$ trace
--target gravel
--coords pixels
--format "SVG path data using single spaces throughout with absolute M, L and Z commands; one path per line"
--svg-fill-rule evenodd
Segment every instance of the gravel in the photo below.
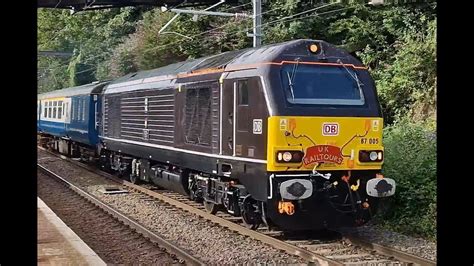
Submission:
M 344 232 L 361 238 L 370 242 L 398 249 L 405 252 L 421 257 L 431 260 L 436 261 L 436 243 L 431 242 L 421 238 L 417 238 L 405 235 L 384 229 L 374 225 L 367 225 L 362 227 L 354 228 L 348 228 L 344 229 Z
M 225 264 L 293 264 L 305 264 L 304 260 L 296 256 L 288 254 L 251 238 L 244 236 L 205 220 L 198 216 L 173 207 L 165 203 L 150 198 L 142 194 L 134 192 L 123 194 L 104 194 L 98 191 L 104 187 L 117 184 L 81 168 L 55 158 L 43 151 L 38 150 L 39 162 L 49 169 L 88 191 L 99 199 L 133 219 L 149 229 L 189 251 L 207 263 L 220 265 Z
M 300 264 L 305 262 L 299 258 L 247 237 L 243 236 L 204 220 L 200 217 L 175 208 L 161 202 L 148 198 L 141 194 L 135 193 L 106 195 L 98 191 L 105 185 L 118 185 L 113 182 L 97 176 L 79 167 L 68 164 L 65 169 L 65 163 L 57 158 L 52 157 L 39 150 L 38 154 L 39 158 L 47 156 L 52 158 L 41 159 L 43 163 L 59 174 L 67 177 L 76 184 L 85 188 L 91 193 L 103 201 L 140 222 L 143 225 L 153 230 L 168 239 L 173 241 L 183 248 L 190 250 L 194 254 L 200 256 L 203 260 L 214 264 L 241 264 L 245 263 L 284 264 Z M 367 241 L 394 248 L 417 256 L 436 261 L 436 243 L 422 239 L 404 235 L 371 225 L 354 228 L 348 228 L 341 230 L 346 234 L 350 234 L 361 238 Z
M 179 264 L 178 260 L 174 258 L 163 249 L 132 230 L 127 226 L 121 223 L 83 198 L 53 179 L 38 171 L 37 178 L 37 184 L 38 196 L 90 247 L 108 264 L 125 264 L 129 265 L 138 263 L 148 265 Z M 148 250 L 144 254 L 142 250 Z M 102 226 L 106 224 L 109 226 Z

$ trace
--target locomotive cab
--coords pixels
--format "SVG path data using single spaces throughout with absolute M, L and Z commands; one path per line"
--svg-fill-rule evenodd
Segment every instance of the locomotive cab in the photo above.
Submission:
M 268 71 L 270 103 L 273 115 L 268 117 L 267 160 L 268 189 L 266 218 L 281 227 L 294 229 L 333 228 L 359 225 L 368 221 L 375 211 L 379 199 L 393 195 L 395 191 L 395 180 L 388 178 L 384 178 L 381 172 L 384 155 L 382 143 L 382 129 L 383 123 L 381 111 L 376 94 L 375 85 L 366 68 L 354 58 L 345 52 L 324 42 L 305 41 L 293 48 L 295 55 L 285 54 L 278 61 L 283 62 L 278 66 L 271 66 Z

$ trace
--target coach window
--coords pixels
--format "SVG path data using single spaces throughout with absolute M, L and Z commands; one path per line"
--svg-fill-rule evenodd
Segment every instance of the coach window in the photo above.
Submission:
M 73 99 L 75 100 L 72 102 L 71 101 L 72 111 L 72 120 L 76 120 L 77 114 L 76 115 L 77 111 L 76 112 L 77 108 L 77 99 Z
M 63 106 L 62 108 L 63 103 L 62 101 L 58 101 L 58 109 L 57 118 L 60 119 L 62 118 L 63 110 Z
M 77 103 L 74 109 L 75 114 L 74 115 L 75 120 L 77 121 L 81 120 L 81 115 L 79 111 L 80 109 L 81 111 L 81 105 L 82 103 L 80 99 L 77 99 L 76 103 Z
M 53 118 L 56 119 L 57 117 L 57 101 L 54 101 L 53 104 Z
M 76 113 L 76 120 L 81 121 L 82 119 L 82 115 L 81 111 L 83 107 L 81 106 L 83 106 L 83 102 L 82 99 L 79 98 L 78 101 L 78 107 Z
M 53 106 L 52 108 L 52 103 L 53 102 L 49 101 L 48 106 L 48 118 L 52 118 L 52 110 Z
M 80 99 L 81 103 L 81 107 L 78 111 L 79 116 L 79 120 L 84 121 L 84 110 L 85 104 L 84 99 Z
M 83 101 L 82 110 L 82 121 L 85 121 L 86 113 L 86 100 L 84 97 Z
M 43 102 L 44 106 L 43 114 L 43 118 L 47 118 L 48 114 L 48 102 Z
M 73 120 L 77 120 L 75 121 L 79 120 L 77 119 L 78 115 L 78 108 L 80 103 L 77 99 L 76 97 L 75 102 L 74 104 L 73 102 Z

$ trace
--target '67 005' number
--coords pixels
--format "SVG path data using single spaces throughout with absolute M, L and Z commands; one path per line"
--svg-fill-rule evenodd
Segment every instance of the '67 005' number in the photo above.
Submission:
M 361 138 L 361 144 L 379 144 L 379 138 Z

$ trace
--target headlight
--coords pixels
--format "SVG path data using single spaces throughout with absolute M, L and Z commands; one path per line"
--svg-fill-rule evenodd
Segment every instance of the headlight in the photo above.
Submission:
M 369 155 L 370 160 L 373 161 L 377 160 L 378 157 L 377 152 L 373 151 L 371 151 Z
M 277 154 L 277 162 L 280 163 L 299 163 L 302 161 L 304 154 L 302 151 L 278 151 Z
M 292 158 L 292 154 L 289 152 L 284 152 L 282 158 L 283 156 L 283 160 L 286 162 L 289 162 Z
M 379 150 L 360 150 L 359 153 L 359 161 L 362 162 L 379 162 L 383 161 L 383 151 Z

